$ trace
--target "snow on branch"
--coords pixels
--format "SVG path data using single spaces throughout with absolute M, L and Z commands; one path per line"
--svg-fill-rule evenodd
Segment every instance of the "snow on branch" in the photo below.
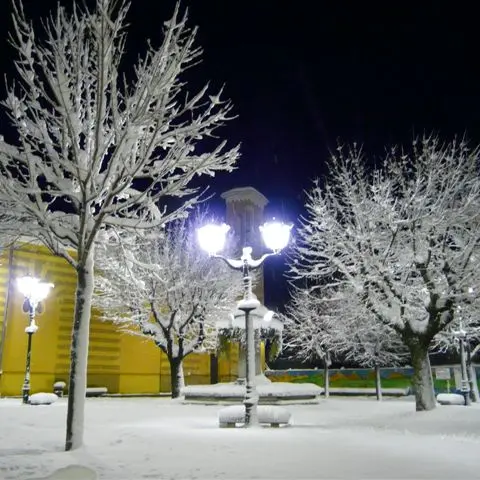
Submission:
M 409 150 L 393 149 L 374 168 L 367 162 L 361 149 L 339 147 L 330 163 L 330 175 L 324 184 L 317 182 L 309 192 L 306 205 L 307 213 L 298 232 L 299 242 L 290 261 L 290 278 L 297 284 L 319 285 L 329 290 L 347 289 L 357 295 L 376 320 L 404 337 L 421 336 L 430 340 L 454 320 L 456 306 L 472 300 L 471 288 L 480 284 L 479 252 L 480 234 L 480 180 L 478 176 L 479 152 L 460 140 L 443 143 L 436 137 L 426 137 L 416 140 Z M 477 287 L 472 295 L 477 298 L 479 291 Z
M 376 321 L 373 315 L 362 305 L 361 300 L 353 291 L 326 291 L 320 288 L 306 289 L 297 288 L 293 292 L 291 301 L 284 316 L 285 335 L 285 346 L 291 351 L 291 355 L 304 360 L 319 359 L 325 360 L 328 354 L 333 356 L 340 362 L 350 361 L 368 367 L 400 364 L 405 358 L 405 349 L 402 345 L 401 340 L 394 330 Z
M 218 172 L 233 170 L 238 154 L 238 147 L 229 150 L 217 130 L 231 118 L 232 104 L 223 98 L 222 92 L 210 92 L 207 86 L 191 93 L 185 72 L 200 61 L 201 49 L 195 46 L 196 30 L 187 26 L 187 16 L 176 7 L 171 19 L 163 25 L 163 38 L 159 45 L 148 44 L 135 65 L 127 65 L 126 45 L 128 2 L 124 0 L 96 0 L 90 10 L 84 2 L 74 2 L 70 12 L 61 6 L 43 22 L 43 30 L 37 29 L 26 18 L 21 0 L 14 0 L 12 45 L 16 51 L 15 79 L 7 79 L 7 95 L 1 104 L 6 111 L 16 136 L 12 143 L 0 137 L 0 232 L 30 237 L 44 244 L 55 254 L 63 257 L 75 268 L 78 279 L 73 322 L 66 449 L 78 448 L 82 445 L 89 332 L 94 274 L 94 251 L 101 233 L 142 230 L 161 227 L 170 221 L 186 216 L 190 208 L 202 199 L 205 190 L 191 184 L 196 175 L 214 176 Z M 172 196 L 180 200 L 171 203 Z M 188 314 L 198 316 L 197 310 Z
M 203 223 L 200 216 L 193 220 L 179 220 L 171 224 L 165 229 L 154 231 L 147 235 L 139 234 L 113 235 L 97 249 L 97 264 L 99 272 L 96 278 L 96 305 L 102 313 L 102 319 L 118 324 L 124 331 L 150 338 L 170 357 L 181 359 L 194 351 L 216 349 L 216 321 L 229 314 L 242 290 L 242 283 L 238 273 L 203 253 L 197 245 L 194 227 Z
M 196 29 L 188 28 L 186 14 L 181 14 L 178 4 L 171 19 L 163 25 L 163 42 L 157 47 L 150 43 L 131 70 L 124 74 L 125 45 L 128 1 L 98 0 L 92 10 L 74 4 L 70 13 L 62 6 L 44 22 L 44 31 L 37 32 L 26 18 L 21 1 L 14 1 L 14 28 L 12 43 L 17 53 L 16 80 L 10 82 L 3 105 L 18 136 L 18 142 L 10 144 L 0 137 L 0 205 L 10 218 L 22 220 L 17 229 L 28 227 L 28 233 L 40 239 L 56 252 L 67 256 L 65 247 L 88 250 L 101 226 L 141 228 L 162 224 L 179 216 L 196 202 L 202 192 L 189 184 L 196 175 L 214 175 L 219 171 L 231 171 L 238 156 L 238 148 L 225 149 L 225 141 L 215 139 L 216 130 L 231 118 L 232 103 L 222 98 L 222 92 L 209 93 L 207 86 L 194 93 L 188 92 L 184 72 L 200 61 L 201 49 L 195 46 Z M 159 206 L 169 196 L 185 198 L 182 207 L 168 212 Z M 208 150 L 202 143 L 207 137 L 214 148 Z

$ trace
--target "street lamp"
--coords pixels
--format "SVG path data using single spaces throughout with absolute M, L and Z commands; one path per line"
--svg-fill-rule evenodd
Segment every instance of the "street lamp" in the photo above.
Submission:
M 459 331 L 455 332 L 459 340 L 460 346 L 460 352 L 461 374 L 461 391 L 465 401 L 465 406 L 469 406 L 471 404 L 470 391 L 470 384 L 468 378 L 467 366 L 466 351 L 465 345 L 466 343 L 466 333 L 461 326 Z
M 23 404 L 28 404 L 30 395 L 30 367 L 31 357 L 32 335 L 39 329 L 35 321 L 35 314 L 37 305 L 48 296 L 50 289 L 55 286 L 51 283 L 41 282 L 39 279 L 31 276 L 25 276 L 17 279 L 17 286 L 19 290 L 24 296 L 28 304 L 29 325 L 24 329 L 28 336 L 25 375 L 22 391 L 22 400 Z
M 244 296 L 238 303 L 237 308 L 244 312 L 245 320 L 246 352 L 247 359 L 246 366 L 246 389 L 244 401 L 245 409 L 245 428 L 258 424 L 257 408 L 258 398 L 254 377 L 255 373 L 255 350 L 254 327 L 249 314 L 260 306 L 260 302 L 253 296 L 252 291 L 251 271 L 259 268 L 268 257 L 279 253 L 289 243 L 291 225 L 273 221 L 259 227 L 265 244 L 273 252 L 265 254 L 255 261 L 252 257 L 252 248 L 248 246 L 243 247 L 240 260 L 230 259 L 218 254 L 224 247 L 226 235 L 230 228 L 227 224 L 217 225 L 213 224 L 205 225 L 197 230 L 198 241 L 202 249 L 208 252 L 211 257 L 221 258 L 231 269 L 242 271 L 243 276 Z
M 460 329 L 453 334 L 458 338 L 459 342 L 460 352 L 461 376 L 461 391 L 464 398 L 464 402 L 465 406 L 469 406 L 471 404 L 471 400 L 470 393 L 471 393 L 470 384 L 468 378 L 467 364 L 466 351 L 466 344 L 467 334 L 463 327 L 462 318 L 463 317 L 459 316 L 459 323 Z M 457 309 L 460 314 L 461 311 L 461 307 L 457 305 Z

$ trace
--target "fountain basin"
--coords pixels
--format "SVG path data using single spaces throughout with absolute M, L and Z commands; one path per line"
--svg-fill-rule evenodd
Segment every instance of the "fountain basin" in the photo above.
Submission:
M 315 384 L 303 383 L 273 382 L 256 385 L 256 389 L 259 397 L 259 404 L 264 405 L 302 403 L 318 403 L 323 389 Z M 184 397 L 184 403 L 223 404 L 242 403 L 245 395 L 245 385 L 234 383 L 220 383 L 211 385 L 195 385 L 187 386 L 182 389 L 182 394 Z

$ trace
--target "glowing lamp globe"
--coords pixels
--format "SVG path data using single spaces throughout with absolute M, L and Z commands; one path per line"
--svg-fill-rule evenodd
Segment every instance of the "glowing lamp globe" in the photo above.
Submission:
M 281 222 L 271 221 L 273 222 L 267 222 L 263 225 L 259 227 L 265 244 L 267 247 L 275 252 L 277 252 L 281 250 L 287 246 L 290 238 L 290 232 L 293 225 L 288 225 Z
M 223 224 L 209 224 L 204 226 L 197 229 L 197 236 L 200 247 L 211 255 L 215 255 L 224 248 L 225 243 L 226 239 L 226 235 L 230 228 L 230 226 Z
M 52 283 L 41 282 L 38 278 L 30 276 L 25 276 L 17 279 L 17 285 L 20 292 L 24 297 L 28 299 L 30 303 L 35 304 L 39 303 L 47 297 L 50 291 L 54 286 Z

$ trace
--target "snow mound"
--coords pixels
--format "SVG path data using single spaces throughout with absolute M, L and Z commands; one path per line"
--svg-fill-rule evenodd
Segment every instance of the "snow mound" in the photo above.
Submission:
M 465 400 L 463 396 L 464 395 L 456 394 L 441 393 L 437 395 L 437 402 L 441 404 L 442 405 L 463 405 L 465 404 Z
M 58 398 L 57 394 L 51 393 L 38 393 L 31 395 L 29 398 L 29 403 L 32 405 L 49 405 L 55 402 Z
M 54 472 L 49 476 L 36 479 L 37 480 L 97 480 L 97 475 L 95 471 L 87 467 L 79 465 L 69 465 L 69 466 L 59 469 Z
M 291 417 L 291 413 L 282 407 L 269 405 L 261 405 L 257 407 L 257 411 L 259 423 L 274 424 L 288 424 Z M 241 405 L 234 405 L 223 408 L 219 412 L 219 421 L 220 425 L 226 424 L 245 423 L 245 406 Z

